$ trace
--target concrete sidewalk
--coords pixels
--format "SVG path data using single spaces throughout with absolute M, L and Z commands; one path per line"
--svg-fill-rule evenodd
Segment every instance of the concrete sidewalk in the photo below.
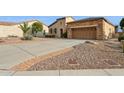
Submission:
M 59 70 L 61 71 L 57 70 L 53 70 L 41 71 L 2 71 L 1 69 L 0 74 L 0 76 L 123 76 L 124 74 L 124 69 L 85 69 L 83 70 Z

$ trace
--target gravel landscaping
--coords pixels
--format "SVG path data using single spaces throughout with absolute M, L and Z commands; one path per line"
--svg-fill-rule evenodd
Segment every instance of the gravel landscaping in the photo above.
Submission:
M 83 44 L 78 44 L 80 45 L 73 46 L 73 49 L 67 52 L 63 53 L 59 55 L 53 56 L 44 60 L 39 61 L 40 59 L 34 60 L 36 61 L 38 60 L 38 62 L 37 62 L 28 68 L 26 69 L 29 71 L 33 71 L 48 70 L 52 70 L 63 69 L 61 70 L 70 69 L 97 69 L 114 68 L 124 68 L 124 53 L 122 53 L 122 50 L 120 46 L 120 44 L 121 43 L 113 41 L 116 43 L 105 41 L 106 42 L 100 41 L 96 41 L 96 43 L 91 43 L 87 42 Z

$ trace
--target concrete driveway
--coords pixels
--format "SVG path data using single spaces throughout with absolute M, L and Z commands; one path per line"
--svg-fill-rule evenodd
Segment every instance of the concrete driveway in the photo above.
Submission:
M 66 48 L 70 47 L 74 45 L 81 44 L 79 43 L 84 43 L 85 40 L 80 40 L 64 39 L 44 39 L 46 40 L 41 41 L 43 40 L 36 42 L 24 43 L 16 44 L 4 45 L 0 45 L 0 69 L 7 70 L 5 69 L 10 69 L 12 67 L 25 61 L 26 60 L 31 58 L 35 56 L 43 55 L 48 53 L 53 52 Z

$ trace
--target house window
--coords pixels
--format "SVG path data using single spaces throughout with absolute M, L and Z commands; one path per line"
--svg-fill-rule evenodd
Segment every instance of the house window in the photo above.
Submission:
M 54 31 L 55 35 L 57 33 L 57 29 L 55 27 Z
M 52 34 L 52 27 L 50 30 L 50 34 Z
M 60 29 L 60 36 L 63 37 L 63 29 Z

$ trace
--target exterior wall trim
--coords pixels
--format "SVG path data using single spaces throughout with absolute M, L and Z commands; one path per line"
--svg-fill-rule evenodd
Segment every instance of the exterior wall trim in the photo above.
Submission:
M 89 25 L 85 26 L 80 26 L 68 27 L 69 28 L 82 28 L 93 27 L 97 27 L 99 25 Z

